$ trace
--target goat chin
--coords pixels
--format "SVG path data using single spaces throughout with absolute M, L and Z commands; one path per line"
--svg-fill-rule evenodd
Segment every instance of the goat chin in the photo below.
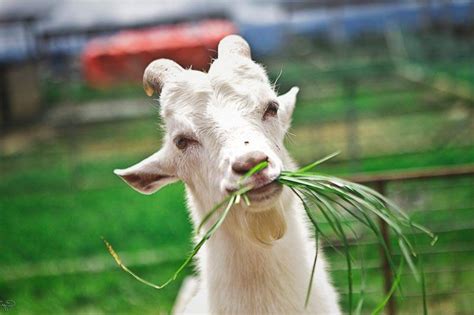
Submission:
M 248 240 L 258 245 L 270 246 L 273 242 L 282 238 L 287 230 L 287 226 L 284 212 L 280 207 L 276 206 L 265 211 L 254 212 L 246 211 L 242 213 L 239 217 L 241 232 Z

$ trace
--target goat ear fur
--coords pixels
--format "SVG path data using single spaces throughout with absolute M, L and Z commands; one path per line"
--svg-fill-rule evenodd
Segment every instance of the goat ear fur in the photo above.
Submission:
M 282 95 L 278 96 L 278 101 L 280 105 L 280 117 L 282 122 L 285 129 L 288 129 L 290 125 L 291 121 L 291 117 L 296 103 L 296 98 L 299 91 L 299 88 L 295 86 L 291 88 L 288 92 Z
M 114 170 L 114 173 L 119 176 L 134 189 L 140 193 L 148 195 L 155 192 L 165 185 L 177 181 L 178 179 L 172 166 L 166 160 L 164 152 L 161 150 L 140 162 L 126 169 L 118 169 Z

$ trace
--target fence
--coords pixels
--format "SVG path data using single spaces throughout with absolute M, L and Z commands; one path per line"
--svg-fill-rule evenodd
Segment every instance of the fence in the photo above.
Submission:
M 440 179 L 449 181 L 453 179 L 466 177 L 471 180 L 474 179 L 474 164 L 444 168 L 432 168 L 419 170 L 396 172 L 388 172 L 376 174 L 369 174 L 353 175 L 347 178 L 358 183 L 371 186 L 381 194 L 387 195 L 387 186 L 393 183 L 402 183 L 410 181 L 416 181 Z M 383 273 L 384 283 L 384 292 L 389 295 L 393 282 L 393 276 L 388 259 L 385 254 L 385 252 L 382 247 L 380 250 L 380 268 Z M 379 226 L 386 243 L 390 245 L 389 227 L 385 221 L 379 219 Z M 392 315 L 397 314 L 396 298 L 392 295 L 387 304 L 387 314 Z M 434 251 L 423 252 L 422 255 L 428 255 L 436 252 Z M 452 294 L 463 294 L 462 290 L 457 290 Z M 474 247 L 467 248 L 467 252 L 474 252 Z M 468 226 L 467 229 L 471 231 L 474 230 L 474 226 Z M 469 181 L 468 184 L 474 184 L 474 182 Z M 444 272 L 454 271 L 449 269 Z M 432 295 L 428 291 L 427 296 Z M 472 271 L 468 268 L 467 272 Z M 472 208 L 472 199 L 470 205 Z M 470 192 L 474 192 L 472 188 Z M 441 232 L 448 232 L 446 230 Z M 472 294 L 473 292 L 468 292 Z
M 288 144 L 290 152 L 301 164 L 337 150 L 344 152 L 333 162 L 322 165 L 323 171 L 336 175 L 370 171 L 377 175 L 353 175 L 349 179 L 373 186 L 409 210 L 416 220 L 440 234 L 440 244 L 434 248 L 427 246 L 420 249 L 432 262 L 427 269 L 430 305 L 443 314 L 471 314 L 474 308 L 470 299 L 474 294 L 472 233 L 474 229 L 473 183 L 474 129 L 473 100 L 464 93 L 464 81 L 472 91 L 473 74 L 472 61 L 473 41 L 468 41 L 470 29 L 459 30 L 448 21 L 441 31 L 415 33 L 395 32 L 385 38 L 362 37 L 351 42 L 338 42 L 292 37 L 280 56 L 259 60 L 266 65 L 272 79 L 278 79 L 281 93 L 295 84 L 301 87 Z M 93 93 L 82 87 L 77 70 L 58 77 L 45 65 L 44 83 L 60 82 L 49 87 L 52 92 L 66 95 L 55 105 L 58 112 L 66 113 L 61 121 L 46 116 L 39 126 L 27 126 L 0 139 L 0 206 L 4 223 L 0 231 L 2 242 L 2 267 L 9 266 L 8 277 L 0 277 L 0 295 L 29 296 L 33 313 L 50 313 L 50 300 L 36 293 L 43 292 L 50 297 L 59 292 L 68 292 L 70 301 L 91 301 L 96 310 L 113 313 L 118 309 L 128 313 L 135 302 L 121 301 L 116 295 L 127 296 L 133 283 L 121 274 L 105 276 L 115 266 L 100 242 L 99 235 L 108 236 L 119 248 L 130 267 L 143 268 L 180 260 L 186 251 L 189 229 L 179 188 L 172 188 L 149 199 L 127 193 L 125 185 L 112 175 L 112 169 L 130 165 L 159 147 L 155 116 L 150 108 L 157 104 L 145 98 L 140 86 L 136 86 L 133 100 L 120 88 L 110 90 L 111 98 L 96 99 L 87 104 L 72 91 Z M 393 279 L 378 251 L 377 243 L 369 238 L 356 243 L 373 250 L 377 258 L 366 263 L 366 269 L 375 271 L 371 278 L 383 280 L 386 291 Z M 57 313 L 88 312 L 92 309 L 69 308 L 56 298 Z M 390 314 L 407 311 L 396 296 L 387 307 Z M 346 270 L 336 262 L 330 265 L 341 290 L 346 279 L 337 279 L 338 273 Z M 73 274 L 80 274 L 73 286 L 63 286 L 62 280 Z M 117 291 L 112 294 L 98 285 L 110 280 Z M 73 34 L 58 34 L 56 42 L 66 45 Z M 379 295 L 381 284 L 374 282 L 367 294 Z M 42 50 L 56 43 L 55 35 L 40 44 Z M 159 269 L 146 278 L 159 279 L 168 273 Z M 407 68 L 421 70 L 422 75 L 414 78 Z M 405 302 L 420 296 L 408 290 Z M 73 46 L 98 33 L 71 41 Z M 445 309 L 438 305 L 444 298 L 451 308 Z M 119 307 L 102 309 L 106 304 L 121 303 Z M 137 116 L 119 115 L 136 109 Z M 154 293 L 148 305 L 161 298 Z M 85 291 L 81 284 L 97 290 Z M 137 288 L 137 296 L 148 296 Z M 47 288 L 40 286 L 46 276 Z M 84 298 L 84 292 L 96 292 Z M 425 171 L 405 171 L 409 168 Z

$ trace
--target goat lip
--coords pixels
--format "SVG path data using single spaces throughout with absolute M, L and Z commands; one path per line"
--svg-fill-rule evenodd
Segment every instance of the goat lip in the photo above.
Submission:
M 257 185 L 246 193 L 246 194 L 252 202 L 263 202 L 271 199 L 279 194 L 283 190 L 283 186 L 275 179 L 275 180 L 268 182 L 262 185 Z M 236 191 L 236 189 L 227 189 L 227 193 L 232 193 Z
M 265 190 L 267 186 L 271 186 L 272 184 L 276 184 L 280 185 L 277 181 L 278 177 L 273 177 L 275 178 L 268 178 L 265 180 L 260 179 L 260 180 L 255 181 L 252 183 L 248 183 L 244 185 L 243 186 L 243 187 L 247 185 L 252 187 L 250 191 L 246 192 L 249 193 L 259 191 L 260 189 Z M 236 192 L 239 188 L 235 187 L 230 187 L 232 188 L 226 188 L 227 193 L 232 193 Z
M 276 180 L 272 180 L 261 184 L 257 184 L 248 192 L 258 192 L 258 191 L 267 189 L 270 186 L 276 184 L 278 184 Z
M 274 196 L 278 194 L 283 189 L 282 185 L 275 180 L 266 184 L 253 189 L 247 192 L 247 194 L 252 201 L 261 201 L 272 198 Z

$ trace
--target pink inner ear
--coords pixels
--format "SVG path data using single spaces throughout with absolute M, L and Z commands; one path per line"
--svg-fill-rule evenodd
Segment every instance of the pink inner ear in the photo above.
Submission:
M 171 177 L 167 175 L 141 173 L 142 174 L 133 174 L 123 175 L 122 177 L 129 183 L 137 188 L 146 189 L 150 188 L 151 184 L 166 178 L 167 178 Z

